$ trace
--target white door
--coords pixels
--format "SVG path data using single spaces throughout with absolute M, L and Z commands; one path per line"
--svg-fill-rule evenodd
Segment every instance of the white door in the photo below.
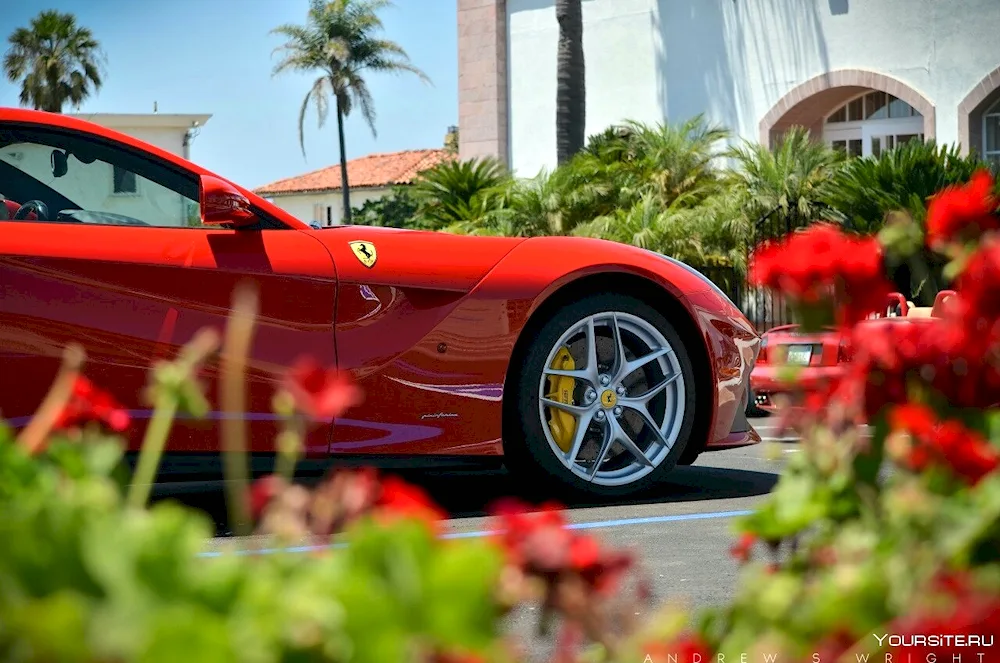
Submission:
M 862 137 L 862 156 L 878 156 L 884 151 L 892 149 L 900 144 L 913 139 L 923 139 L 923 119 L 919 117 L 911 117 L 894 120 L 881 120 L 864 123 L 861 128 Z

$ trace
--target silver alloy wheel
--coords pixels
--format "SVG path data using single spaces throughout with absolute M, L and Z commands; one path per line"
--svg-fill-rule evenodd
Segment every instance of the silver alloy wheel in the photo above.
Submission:
M 649 474 L 667 458 L 679 434 L 686 407 L 684 380 L 680 363 L 670 343 L 656 327 L 641 317 L 621 312 L 603 312 L 586 317 L 570 327 L 553 346 L 546 359 L 539 384 L 538 399 L 542 428 L 552 451 L 564 466 L 584 481 L 605 486 L 628 485 Z M 561 448 L 549 423 L 556 410 L 573 415 L 576 423 L 568 451 Z M 550 379 L 573 379 L 573 390 L 559 390 L 573 395 L 568 401 L 552 398 Z M 563 348 L 573 356 L 574 368 L 567 370 L 552 367 Z

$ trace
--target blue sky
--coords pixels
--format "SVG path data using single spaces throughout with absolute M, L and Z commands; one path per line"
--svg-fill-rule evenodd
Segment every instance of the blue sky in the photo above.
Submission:
M 339 158 L 335 120 L 331 116 L 323 130 L 318 130 L 315 112 L 306 117 L 306 159 L 299 146 L 297 117 L 311 78 L 292 74 L 272 78 L 272 51 L 282 40 L 267 33 L 280 23 L 304 23 L 309 0 L 48 0 L 44 2 L 0 1 L 4 22 L 2 51 L 7 49 L 6 37 L 15 27 L 26 26 L 38 11 L 51 8 L 75 14 L 80 24 L 92 29 L 107 56 L 105 83 L 99 93 L 81 106 L 81 112 L 152 113 L 154 100 L 160 113 L 209 113 L 213 115 L 192 145 L 192 161 L 250 188 L 336 163 Z M 427 85 L 414 76 L 371 75 L 368 80 L 376 103 L 378 138 L 374 138 L 358 112 L 346 124 L 348 159 L 371 153 L 442 146 L 448 127 L 457 123 L 457 33 L 456 0 L 395 0 L 395 7 L 384 12 L 385 36 L 403 45 L 415 65 L 426 71 L 433 84 Z M 0 76 L 0 106 L 18 106 L 19 88 Z

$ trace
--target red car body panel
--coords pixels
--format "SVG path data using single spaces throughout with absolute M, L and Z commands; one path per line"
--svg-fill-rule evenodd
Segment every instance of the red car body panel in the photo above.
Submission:
M 23 221 L 0 224 L 0 370 L 7 379 L 0 385 L 0 413 L 15 425 L 23 425 L 39 405 L 57 370 L 63 346 L 72 341 L 83 344 L 88 354 L 86 374 L 130 409 L 134 422 L 127 434 L 131 449 L 139 445 L 151 410 L 140 398 L 152 360 L 171 356 L 202 327 L 224 328 L 234 288 L 242 281 L 254 281 L 260 295 L 259 318 L 253 341 L 247 390 L 253 452 L 272 453 L 277 418 L 271 413 L 271 399 L 286 368 L 303 354 L 350 372 L 367 394 L 365 401 L 338 420 L 313 426 L 306 450 L 311 457 L 356 455 L 501 457 L 504 396 L 514 350 L 531 316 L 562 288 L 590 275 L 608 279 L 621 274 L 645 280 L 686 312 L 706 362 L 697 369 L 708 388 L 700 439 L 689 442 L 700 450 L 753 444 L 761 439 L 741 417 L 759 340 L 751 324 L 720 291 L 691 269 L 647 251 L 616 243 L 568 237 L 487 238 L 358 226 L 316 230 L 236 184 L 232 185 L 253 207 L 288 227 L 283 230 L 111 226 Z M 197 177 L 215 175 L 172 154 L 122 134 L 72 118 L 33 111 L 0 109 L 0 126 L 15 124 L 55 127 L 130 147 Z M 213 453 L 219 448 L 213 422 L 178 421 L 168 452 Z M 377 263 L 367 268 L 352 252 L 350 241 L 370 241 L 377 249 Z M 203 375 L 211 402 L 217 403 L 217 365 L 212 363 Z

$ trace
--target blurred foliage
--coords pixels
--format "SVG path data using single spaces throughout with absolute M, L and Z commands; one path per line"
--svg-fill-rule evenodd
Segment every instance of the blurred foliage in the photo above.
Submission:
M 946 187 L 966 182 L 976 170 L 987 167 L 985 163 L 975 155 L 961 156 L 957 146 L 939 146 L 933 141 L 924 142 L 913 140 L 884 152 L 877 158 L 852 159 L 846 162 L 824 192 L 824 200 L 830 210 L 825 216 L 859 232 L 872 233 L 880 231 L 888 213 L 906 210 L 917 222 L 924 224 L 928 201 L 935 193 Z
M 400 228 L 408 228 L 417 227 L 416 220 L 418 205 L 413 199 L 408 189 L 402 185 L 393 188 L 389 195 L 379 198 L 367 199 L 362 206 L 354 209 L 352 215 L 352 223 L 359 225 Z

